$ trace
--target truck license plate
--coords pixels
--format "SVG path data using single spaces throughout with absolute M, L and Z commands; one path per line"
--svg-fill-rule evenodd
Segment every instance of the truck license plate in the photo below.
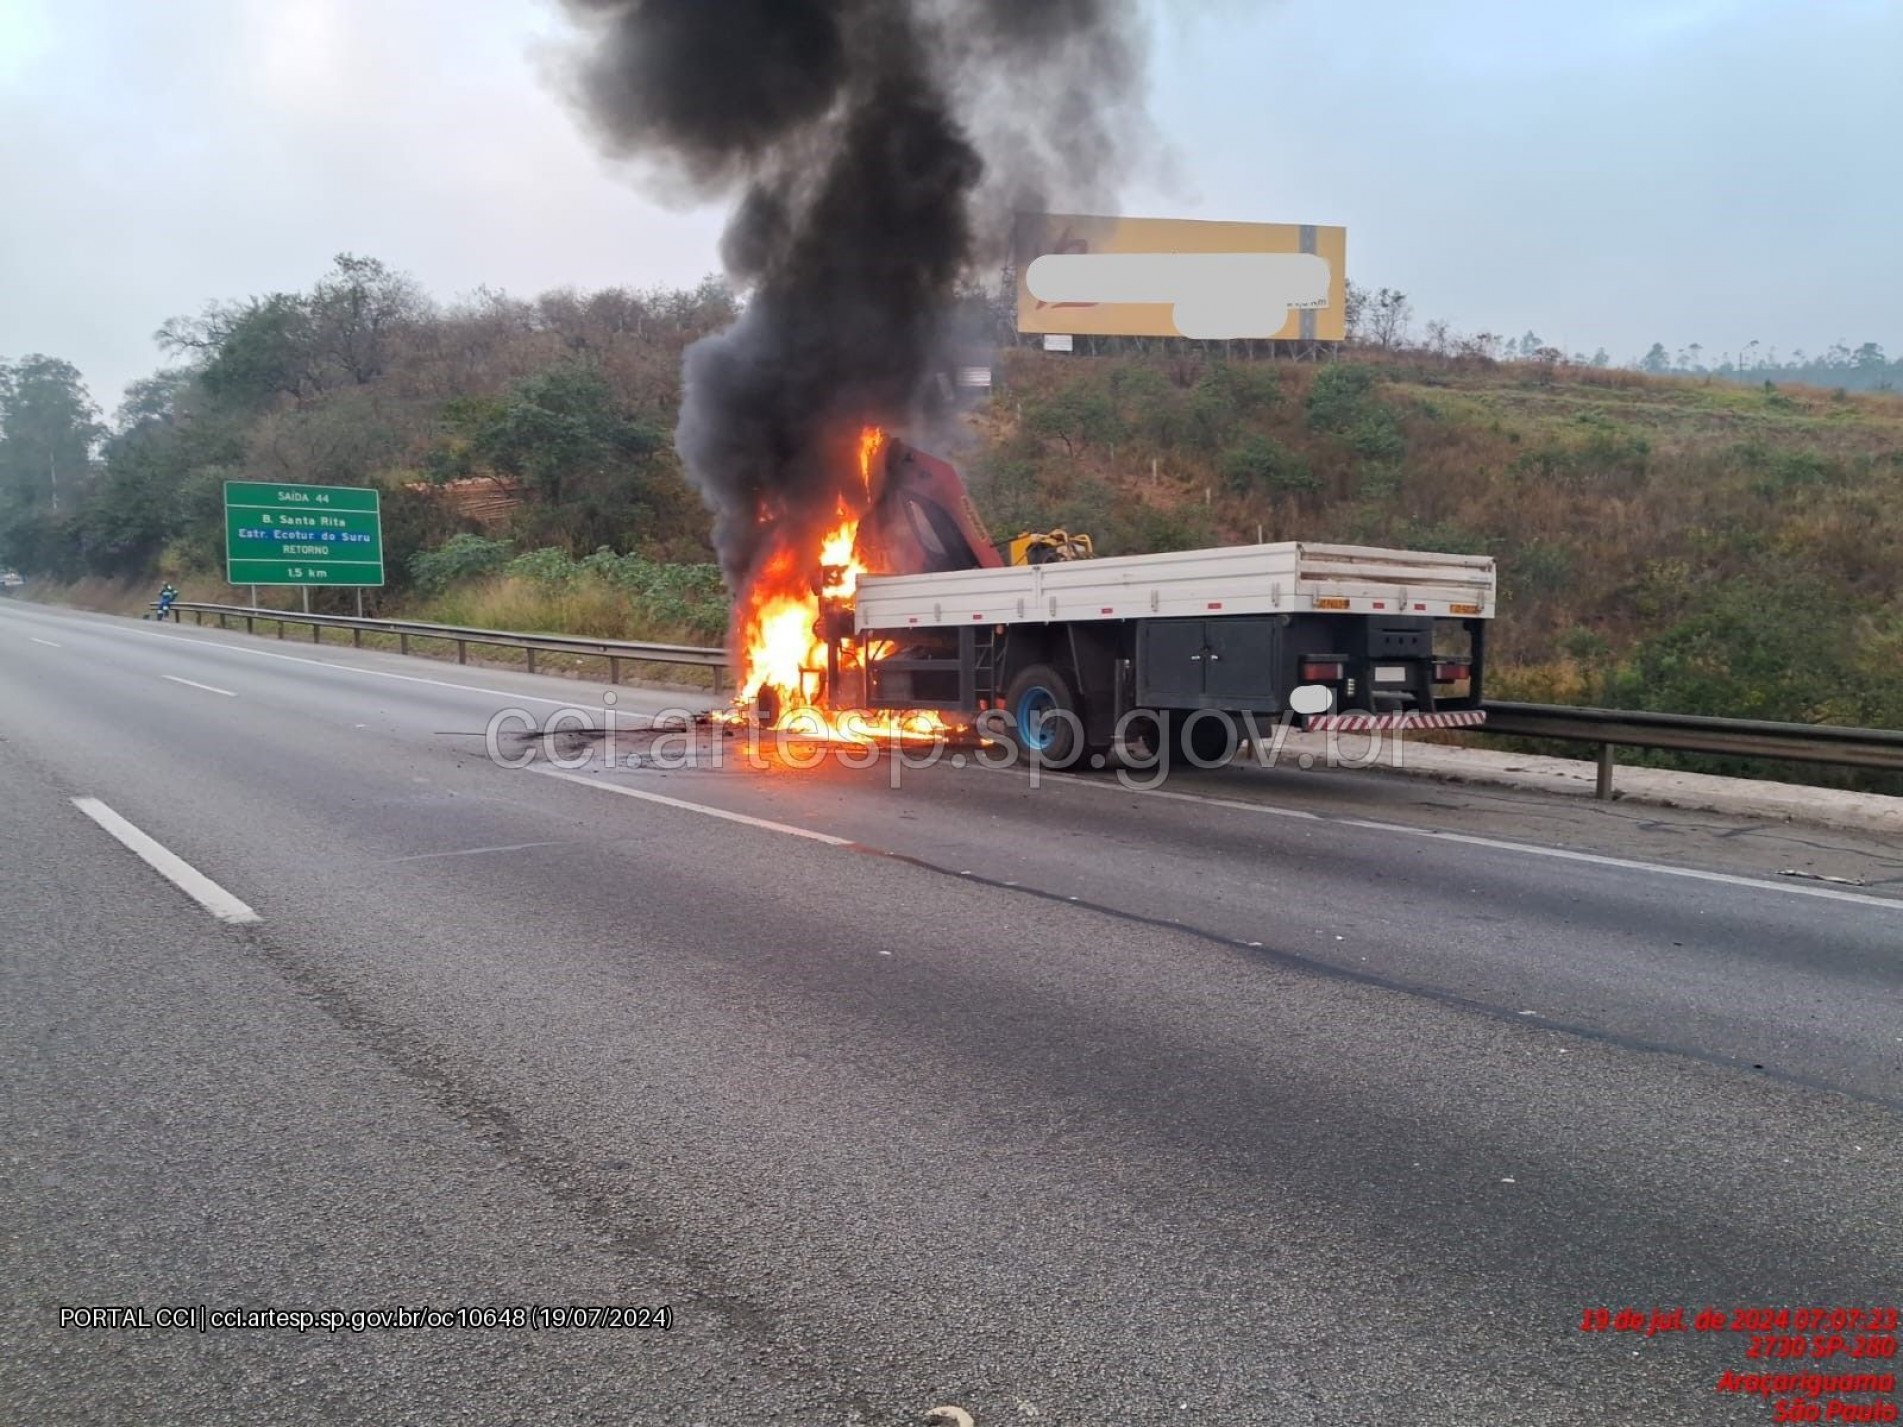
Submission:
M 1404 666 L 1382 665 L 1374 667 L 1373 680 L 1377 683 L 1407 683 L 1407 671 Z

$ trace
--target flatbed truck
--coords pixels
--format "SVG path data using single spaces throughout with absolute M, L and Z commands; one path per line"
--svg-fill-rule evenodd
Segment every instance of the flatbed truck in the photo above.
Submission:
M 1480 726 L 1487 623 L 1495 613 L 1496 575 L 1492 557 L 1295 541 L 1157 554 L 861 577 L 851 604 L 828 624 L 828 686 L 837 705 L 890 709 L 934 708 L 1009 737 L 1050 766 L 1104 765 L 1113 748 L 1137 735 L 1153 749 L 1207 766 L 1230 756 L 1247 733 L 1286 721 L 1295 728 L 1367 731 Z

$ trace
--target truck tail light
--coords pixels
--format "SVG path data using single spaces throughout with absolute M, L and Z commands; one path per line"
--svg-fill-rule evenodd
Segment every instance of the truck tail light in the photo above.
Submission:
M 1467 680 L 1471 674 L 1471 664 L 1465 661 L 1436 661 L 1433 670 L 1435 684 L 1448 684 Z
M 1317 683 L 1328 683 L 1341 682 L 1345 677 L 1346 671 L 1345 662 L 1337 660 L 1309 660 L 1301 661 L 1301 677 L 1304 682 Z

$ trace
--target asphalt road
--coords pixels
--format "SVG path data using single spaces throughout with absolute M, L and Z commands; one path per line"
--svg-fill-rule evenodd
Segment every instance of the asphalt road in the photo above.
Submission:
M 1903 851 L 1856 835 L 1318 770 L 1230 768 L 1145 788 L 976 767 L 753 766 L 731 740 L 690 767 L 639 727 L 600 737 L 495 744 L 520 770 L 491 760 L 483 731 L 504 708 L 541 721 L 569 703 L 602 724 L 601 685 L 7 604 L 0 622 L 0 1420 L 25 1422 L 846 1424 L 1005 1423 L 1762 1423 L 1772 1402 L 1714 1390 L 1724 1370 L 1757 1371 L 1750 1332 L 1582 1333 L 1586 1309 L 1884 1307 L 1903 1293 Z M 668 1304 L 673 1327 L 88 1329 L 60 1325 L 61 1306 L 205 1305 L 214 1310 Z M 221 922 L 73 802 L 95 799 L 256 916 Z M 671 696 L 622 690 L 619 720 L 639 726 Z M 1836 1357 L 1807 1369 L 1895 1369 Z

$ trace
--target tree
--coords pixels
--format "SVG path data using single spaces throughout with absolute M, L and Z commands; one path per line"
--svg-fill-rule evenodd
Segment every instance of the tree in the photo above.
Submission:
M 1382 287 L 1369 299 L 1366 318 L 1368 333 L 1373 342 L 1384 349 L 1391 349 L 1405 342 L 1412 315 L 1411 303 L 1401 291 Z
M 648 535 L 665 499 L 656 484 L 653 458 L 665 442 L 661 428 L 623 408 L 598 370 L 583 362 L 567 362 L 519 383 L 507 399 L 474 412 L 473 454 L 496 470 L 526 480 L 553 518 L 548 533 L 560 532 L 577 546 L 627 544 L 635 534 Z
M 1344 308 L 1344 338 L 1347 343 L 1359 343 L 1364 337 L 1364 324 L 1367 318 L 1369 295 L 1366 289 L 1350 280 L 1345 285 Z
M 1079 377 L 1047 398 L 1027 400 L 1024 404 L 1024 426 L 1027 432 L 1040 437 L 1055 438 L 1063 443 L 1067 455 L 1073 458 L 1091 445 L 1108 445 L 1118 440 L 1123 432 L 1121 419 L 1107 391 L 1088 377 Z
M 1375 372 L 1366 366 L 1337 362 L 1325 366 L 1317 373 L 1304 403 L 1305 415 L 1310 428 L 1320 431 L 1345 432 L 1363 417 L 1373 403 Z
M 1670 359 L 1662 343 L 1655 342 L 1638 364 L 1641 371 L 1654 374 L 1664 373 L 1670 366 Z
M 1458 345 L 1458 351 L 1461 356 L 1490 362 L 1496 360 L 1496 353 L 1501 350 L 1501 340 L 1498 335 L 1487 331 L 1482 331 L 1470 337 L 1461 339 Z
M 122 577 L 148 571 L 174 543 L 193 564 L 212 565 L 222 548 L 222 481 L 244 475 L 242 431 L 246 417 L 209 401 L 191 371 L 173 369 L 130 384 L 118 412 L 115 432 L 103 443 L 100 473 L 90 498 L 69 529 L 69 566 L 76 572 Z
M 1220 465 L 1227 488 L 1240 496 L 1263 492 L 1279 495 L 1302 495 L 1321 489 L 1322 482 L 1302 457 L 1269 437 L 1252 433 L 1223 455 Z
M 273 293 L 239 302 L 209 304 L 197 318 L 170 318 L 154 336 L 161 348 L 173 354 L 194 356 L 201 384 L 208 396 L 239 410 L 254 411 L 285 397 L 301 401 L 323 389 L 312 324 L 307 300 L 295 294 Z
M 136 379 L 127 385 L 121 404 L 115 416 L 116 432 L 121 435 L 153 426 L 171 426 L 178 418 L 182 395 L 192 381 L 190 373 L 174 369 L 161 371 L 149 377 Z
M 377 261 L 345 253 L 337 257 L 333 268 L 308 295 L 278 292 L 235 303 L 210 303 L 197 318 L 170 318 L 154 336 L 163 350 L 195 360 L 207 395 L 238 408 L 255 411 L 286 397 L 301 404 L 338 384 L 368 385 L 387 371 L 398 333 L 429 313 L 429 305 L 412 280 Z
M 60 359 L 34 353 L 11 365 L 0 363 L 0 514 L 21 515 L 45 508 L 55 513 L 74 505 L 92 473 L 93 451 L 105 433 L 78 369 Z
M 409 277 L 394 272 L 380 261 L 347 253 L 336 256 L 333 271 L 317 284 L 308 302 L 314 347 L 320 360 L 361 386 L 385 374 L 396 332 L 428 313 L 428 302 Z

